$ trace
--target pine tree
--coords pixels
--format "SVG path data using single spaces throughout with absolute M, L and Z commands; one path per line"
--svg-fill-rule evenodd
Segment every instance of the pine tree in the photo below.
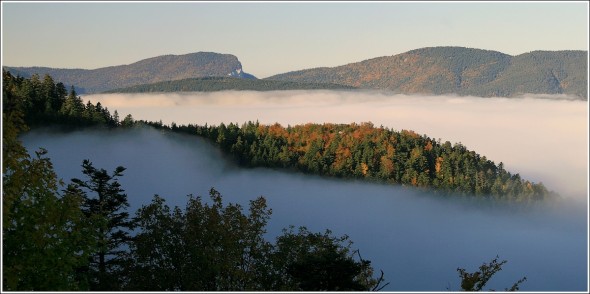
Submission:
M 123 247 L 130 240 L 129 231 L 134 227 L 129 218 L 129 214 L 125 211 L 128 206 L 127 196 L 117 180 L 122 174 L 125 168 L 121 166 L 117 167 L 111 175 L 105 169 L 96 169 L 89 160 L 84 160 L 82 165 L 83 169 L 83 174 L 87 176 L 89 180 L 72 179 L 73 184 L 67 189 L 73 194 L 78 193 L 83 197 L 82 210 L 95 226 L 94 237 L 99 249 L 91 258 L 88 270 L 89 280 L 91 290 L 118 290 L 120 286 L 118 273 L 121 269 L 123 261 Z

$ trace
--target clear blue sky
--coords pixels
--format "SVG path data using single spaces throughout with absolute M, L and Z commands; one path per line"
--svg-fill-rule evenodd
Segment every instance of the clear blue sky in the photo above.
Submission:
M 500 51 L 508 54 L 515 55 L 535 50 L 588 50 L 588 4 L 584 2 L 398 2 L 280 3 L 192 2 L 65 3 L 23 3 L 2 1 L 2 64 L 12 66 L 41 66 L 90 69 L 108 66 L 133 63 L 142 59 L 167 54 L 183 54 L 201 51 L 235 54 L 242 63 L 244 71 L 261 78 L 280 73 L 313 67 L 342 65 L 375 57 L 394 55 L 418 48 L 433 46 L 460 46 Z

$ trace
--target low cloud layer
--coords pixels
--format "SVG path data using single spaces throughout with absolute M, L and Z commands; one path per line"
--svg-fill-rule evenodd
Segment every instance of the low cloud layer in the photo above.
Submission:
M 121 117 L 129 113 L 135 118 L 156 121 L 162 120 L 166 124 L 173 122 L 180 124 L 196 123 L 200 124 L 239 123 L 256 120 L 265 124 L 279 123 L 283 125 L 312 122 L 319 123 L 329 122 L 333 123 L 372 122 L 377 126 L 382 125 L 396 130 L 409 129 L 443 141 L 458 142 L 496 162 L 503 162 L 508 170 L 535 182 L 540 182 L 563 195 L 585 197 L 587 193 L 588 164 L 588 102 L 570 99 L 562 95 L 525 95 L 520 98 L 489 98 L 446 96 L 421 96 L 393 95 L 381 92 L 337 91 L 278 91 L 274 92 L 229 91 L 208 93 L 125 94 L 91 95 L 82 98 L 95 102 L 99 101 L 113 111 L 117 109 Z
M 263 194 L 274 212 L 268 227 L 270 237 L 280 234 L 280 230 L 289 225 L 305 225 L 315 231 L 331 228 L 337 235 L 348 234 L 364 257 L 373 261 L 375 269 L 383 269 L 390 284 L 386 291 L 439 291 L 460 289 L 456 267 L 464 267 L 471 271 L 497 255 L 509 261 L 487 286 L 493 289 L 504 289 L 526 274 L 528 279 L 520 289 L 526 291 L 585 291 L 587 286 L 587 250 L 588 102 L 567 100 L 562 97 L 521 98 L 517 99 L 444 96 L 433 97 L 393 95 L 378 92 L 316 91 L 286 91 L 281 92 L 227 92 L 188 94 L 122 95 L 95 95 L 83 97 L 117 110 L 121 117 L 131 112 L 134 118 L 165 122 L 211 124 L 252 121 L 270 124 L 277 122 L 282 124 L 371 122 L 397 130 L 410 129 L 444 141 L 458 142 L 498 163 L 502 161 L 507 169 L 535 182 L 541 181 L 567 198 L 564 202 L 551 206 L 542 205 L 526 211 L 438 198 L 399 187 L 333 180 L 266 169 L 242 169 L 227 161 L 215 147 L 199 137 L 164 133 L 149 129 L 74 132 L 66 134 L 40 130 L 24 135 L 23 140 L 30 151 L 42 146 L 48 150 L 59 176 L 68 181 L 73 177 L 81 177 L 81 160 L 90 159 L 98 167 L 112 170 L 120 164 L 128 168 L 121 182 L 129 197 L 132 211 L 151 200 L 153 194 L 161 194 L 170 205 L 185 205 L 189 193 L 206 196 L 209 188 L 214 187 L 222 193 L 226 202 L 236 202 L 247 206 L 248 201 Z
M 571 200 L 552 206 L 543 205 L 527 210 L 493 207 L 459 200 L 441 199 L 400 187 L 335 180 L 265 169 L 242 169 L 227 161 L 217 149 L 206 141 L 194 136 L 163 133 L 152 129 L 133 129 L 129 130 L 75 132 L 66 134 L 42 130 L 31 132 L 22 138 L 30 152 L 38 147 L 46 147 L 59 176 L 68 182 L 71 177 L 82 177 L 80 165 L 83 159 L 90 159 L 96 166 L 111 171 L 118 165 L 128 167 L 120 181 L 129 197 L 132 211 L 151 200 L 153 194 L 160 194 L 171 205 L 184 206 L 189 193 L 206 196 L 209 188 L 214 187 L 223 194 L 225 202 L 240 203 L 246 207 L 249 200 L 264 194 L 273 213 L 268 229 L 271 238 L 288 225 L 305 225 L 314 231 L 333 230 L 336 235 L 348 234 L 364 257 L 372 261 L 374 268 L 383 270 L 390 285 L 386 291 L 432 291 L 459 290 L 459 279 L 456 272 L 456 267 L 466 267 L 470 272 L 497 255 L 509 262 L 490 282 L 489 289 L 504 289 L 526 274 L 528 279 L 520 289 L 526 291 L 583 291 L 587 285 L 587 228 L 585 204 Z

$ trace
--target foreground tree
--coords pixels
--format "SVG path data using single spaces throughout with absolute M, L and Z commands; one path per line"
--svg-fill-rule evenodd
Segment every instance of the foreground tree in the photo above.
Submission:
M 47 152 L 43 149 L 37 151 L 35 156 L 31 157 L 18 139 L 18 134 L 27 128 L 18 107 L 3 113 L 3 160 L 2 164 L 3 182 L 2 190 L 3 212 L 3 254 L 2 258 L 3 274 L 3 290 L 12 291 L 51 290 L 84 290 L 86 286 L 77 279 L 76 268 L 87 264 L 87 257 L 93 249 L 89 238 L 87 238 L 89 226 L 79 208 L 82 199 L 73 195 L 59 195 L 58 190 L 62 184 L 55 173 L 51 161 L 45 157 Z
M 266 200 L 260 197 L 250 202 L 249 214 L 243 214 L 241 205 L 235 204 L 223 205 L 221 194 L 212 188 L 209 194 L 210 204 L 199 197 L 191 196 L 184 211 L 177 207 L 172 210 L 166 205 L 164 199 L 156 195 L 151 204 L 144 206 L 137 211 L 135 218 L 139 231 L 130 245 L 130 282 L 126 287 L 131 290 L 153 290 L 214 291 L 261 290 L 260 280 L 266 275 L 264 270 L 269 244 L 264 239 L 265 227 L 271 212 L 266 205 Z
M 124 290 L 147 291 L 177 291 L 184 290 L 182 280 L 185 258 L 185 243 L 184 238 L 185 216 L 177 206 L 173 211 L 165 203 L 165 199 L 155 194 L 151 203 L 143 206 L 137 210 L 134 219 L 138 232 L 133 238 L 129 245 L 129 252 L 126 273 L 128 274 L 127 282 L 124 286 Z
M 168 208 L 164 199 L 156 195 L 150 204 L 138 210 L 135 218 L 139 231 L 130 245 L 129 280 L 125 290 L 139 290 L 224 291 L 270 291 L 333 290 L 379 290 L 383 277 L 375 279 L 369 261 L 353 258 L 359 251 L 352 251 L 347 236 L 334 237 L 329 230 L 324 233 L 313 233 L 302 227 L 296 234 L 292 227 L 277 238 L 275 245 L 265 240 L 266 225 L 271 213 L 263 196 L 249 202 L 249 213 L 244 213 L 241 206 L 236 204 L 223 204 L 222 195 L 212 188 L 209 194 L 210 201 L 206 202 L 200 197 L 190 197 L 185 210 Z
M 91 290 L 108 290 L 119 289 L 121 282 L 121 273 L 125 251 L 124 246 L 129 240 L 129 231 L 134 227 L 129 218 L 129 214 L 125 211 L 128 206 L 127 197 L 116 178 L 121 177 L 125 167 L 118 166 L 111 175 L 105 169 L 96 169 L 89 160 L 84 160 L 82 165 L 83 169 L 83 174 L 87 176 L 86 180 L 74 178 L 66 193 L 73 195 L 78 195 L 84 199 L 81 205 L 82 211 L 92 224 L 93 228 L 92 236 L 98 249 L 90 260 L 90 265 L 87 270 Z
M 273 288 L 290 291 L 360 291 L 381 290 L 386 284 L 382 286 L 383 276 L 378 279 L 373 278 L 373 270 L 370 265 L 370 261 L 362 259 L 358 251 L 351 251 L 352 242 L 348 241 L 348 236 L 334 237 L 328 229 L 323 233 L 313 233 L 304 227 L 300 227 L 296 233 L 291 226 L 288 230 L 284 230 L 282 235 L 277 238 L 275 250 L 272 255 L 273 267 L 275 276 L 273 280 L 275 284 Z M 355 253 L 359 257 L 359 261 L 354 258 Z
M 464 268 L 457 268 L 457 270 L 461 279 L 461 287 L 463 291 L 482 291 L 484 287 L 494 274 L 495 274 L 502 269 L 502 265 L 504 265 L 507 261 L 505 260 L 498 262 L 499 257 L 497 256 L 488 263 L 483 263 L 479 268 L 479 270 L 472 273 L 467 272 Z M 512 285 L 510 288 L 505 288 L 504 291 L 518 291 L 519 287 L 522 282 L 526 281 L 526 277 L 523 277 Z M 496 291 L 494 290 L 488 290 L 491 291 Z

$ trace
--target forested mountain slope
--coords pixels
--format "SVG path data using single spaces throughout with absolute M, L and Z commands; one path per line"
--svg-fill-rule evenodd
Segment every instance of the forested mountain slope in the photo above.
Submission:
M 570 94 L 587 100 L 587 51 L 535 51 L 515 56 L 511 56 L 500 52 L 459 47 L 430 47 L 413 50 L 398 55 L 381 57 L 331 68 L 317 68 L 291 72 L 272 76 L 266 79 L 272 80 L 339 84 L 371 89 L 382 89 L 407 94 L 449 94 L 472 95 L 486 97 L 504 96 L 508 97 L 525 93 L 546 94 Z
M 536 201 L 552 198 L 556 195 L 544 187 L 543 183 L 533 183 L 505 170 L 502 163 L 497 164 L 458 143 L 441 142 L 409 130 L 397 131 L 382 127 L 376 127 L 371 123 L 334 124 L 330 123 L 300 125 L 284 127 L 279 124 L 269 125 L 249 122 L 239 126 L 235 124 L 212 126 L 172 126 L 171 130 L 195 134 L 210 139 L 243 166 L 282 168 L 293 169 L 307 173 L 349 179 L 353 178 L 386 183 L 425 188 L 446 194 L 455 194 L 521 202 Z M 156 127 L 162 127 L 161 123 L 151 123 Z
M 145 93 L 168 92 L 208 92 L 228 90 L 268 91 L 285 90 L 307 90 L 330 89 L 356 89 L 351 86 L 323 83 L 307 83 L 284 81 L 278 81 L 254 79 L 244 79 L 232 77 L 206 77 L 204 78 L 195 78 L 171 81 L 167 81 L 149 84 L 145 84 L 107 91 L 104 93 Z

